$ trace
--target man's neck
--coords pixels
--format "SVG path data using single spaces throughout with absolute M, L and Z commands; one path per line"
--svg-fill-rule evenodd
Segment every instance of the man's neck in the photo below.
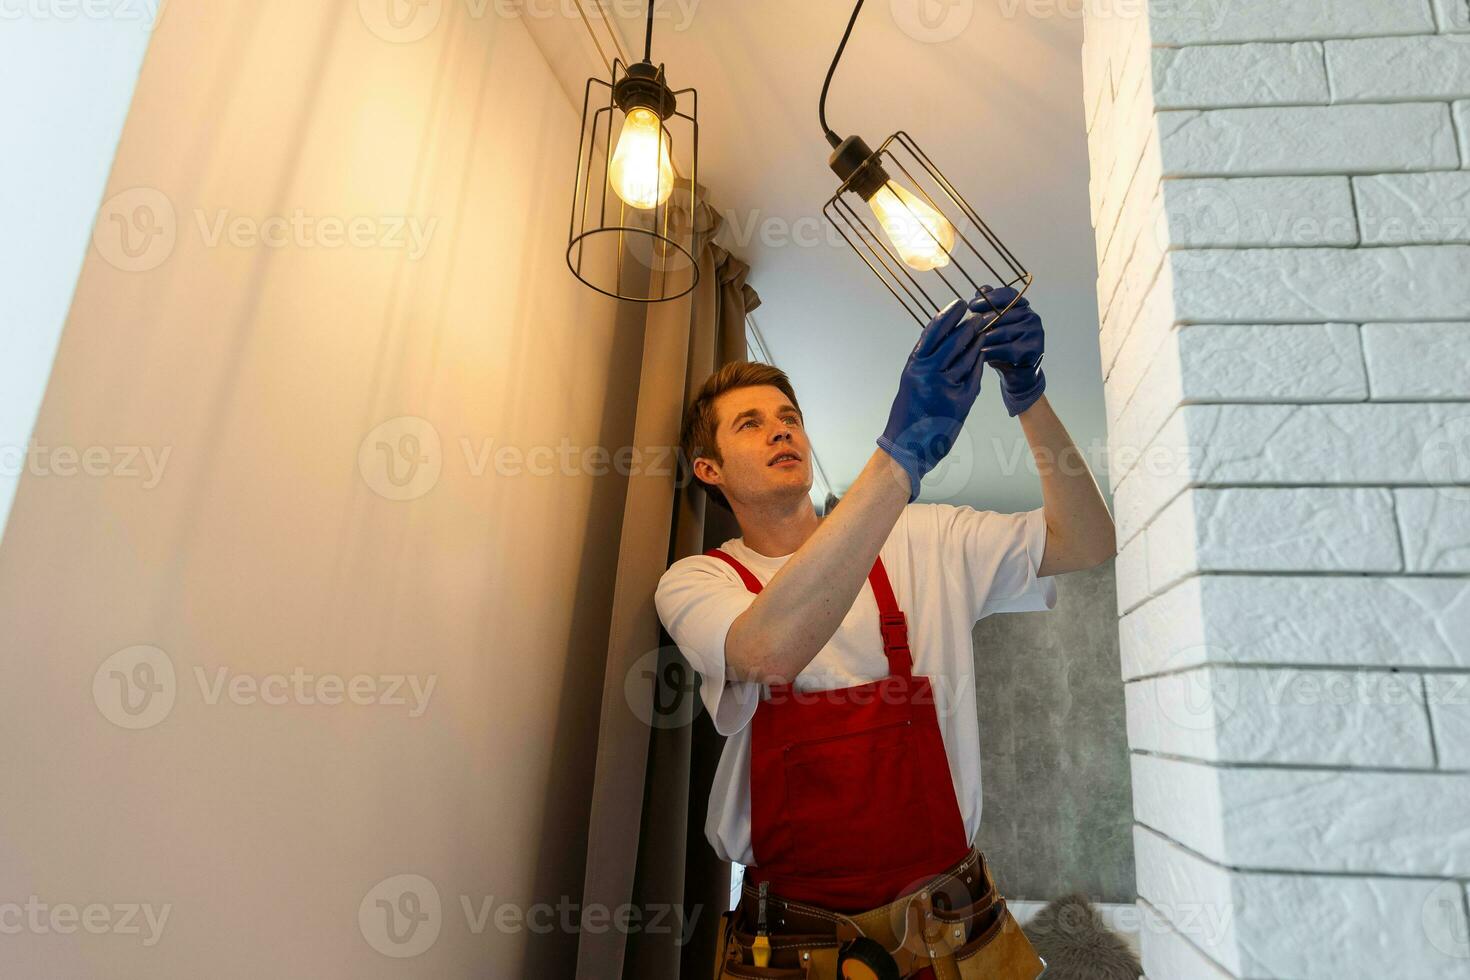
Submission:
M 783 557 L 794 553 L 815 531 L 821 522 L 809 497 L 804 496 L 793 501 L 776 504 L 772 508 L 753 511 L 743 509 L 736 516 L 741 527 L 743 543 L 758 554 L 768 557 Z

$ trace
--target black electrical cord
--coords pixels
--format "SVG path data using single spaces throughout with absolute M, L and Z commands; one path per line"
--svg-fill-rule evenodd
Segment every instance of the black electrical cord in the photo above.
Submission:
M 647 20 L 644 62 L 651 62 L 651 41 L 653 30 L 654 10 L 655 0 L 649 0 L 647 7 Z
M 828 71 L 823 85 L 819 102 L 819 121 L 829 144 L 835 148 L 843 141 L 828 125 L 825 116 L 825 104 L 829 88 L 836 68 L 845 48 L 863 4 L 863 0 L 857 0 L 851 16 Z

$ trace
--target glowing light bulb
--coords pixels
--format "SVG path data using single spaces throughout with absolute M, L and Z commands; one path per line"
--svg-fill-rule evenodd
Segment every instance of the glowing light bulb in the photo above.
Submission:
M 609 178 L 620 198 L 630 206 L 641 209 L 651 209 L 664 202 L 672 192 L 674 179 L 669 139 L 657 114 L 648 108 L 638 107 L 627 113 L 609 168 Z
M 950 264 L 949 251 L 954 247 L 955 229 L 935 208 L 890 179 L 868 202 L 884 231 L 905 263 L 918 271 L 929 271 Z

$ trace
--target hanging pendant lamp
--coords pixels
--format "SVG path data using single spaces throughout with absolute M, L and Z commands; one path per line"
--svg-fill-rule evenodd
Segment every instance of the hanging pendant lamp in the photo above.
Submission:
M 828 164 L 842 182 L 823 208 L 823 214 L 922 329 L 954 297 L 970 301 L 982 285 L 1014 287 L 1020 299 L 1034 279 L 910 136 L 901 130 L 886 138 L 875 153 L 860 136 L 839 137 L 826 123 L 825 104 L 831 82 L 864 1 L 857 1 L 824 82 L 819 103 L 819 122 L 833 150 Z M 1010 305 L 992 308 L 998 313 L 1010 309 Z
M 614 58 L 610 82 L 593 76 L 586 84 L 567 256 L 570 269 L 585 285 L 615 298 L 652 303 L 681 297 L 698 283 L 699 269 L 694 259 L 693 222 L 698 165 L 697 93 L 691 88 L 673 91 L 667 83 L 663 65 L 651 62 L 654 0 L 649 0 L 644 60 L 630 65 Z M 688 181 L 679 180 L 677 151 L 687 144 Z M 684 140 L 676 140 L 670 125 L 683 132 Z M 681 100 L 687 102 L 689 112 L 680 111 Z

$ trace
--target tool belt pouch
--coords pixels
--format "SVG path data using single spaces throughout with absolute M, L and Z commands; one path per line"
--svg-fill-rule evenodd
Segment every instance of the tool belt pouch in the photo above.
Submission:
M 1045 965 L 1008 909 L 1004 899 L 998 899 L 996 913 L 990 922 L 965 943 L 954 950 L 955 962 L 960 980 L 1034 980 L 1044 972 Z
M 739 929 L 733 912 L 724 916 L 724 930 L 716 965 L 715 980 L 837 980 L 837 963 L 839 943 L 833 935 L 810 935 L 788 934 L 770 936 L 771 952 L 768 964 L 763 967 L 755 966 L 752 948 L 756 936 Z
M 752 950 L 756 935 L 740 930 L 732 912 L 722 917 L 722 937 L 716 963 L 715 980 L 838 980 L 838 957 L 840 942 L 830 935 L 771 935 L 771 954 L 766 967 L 755 966 Z M 977 919 L 986 923 L 973 936 L 953 950 L 955 968 L 960 980 L 1036 980 L 1046 967 L 1001 898 L 977 916 L 974 907 L 936 916 L 941 919 L 952 919 L 961 929 Z

